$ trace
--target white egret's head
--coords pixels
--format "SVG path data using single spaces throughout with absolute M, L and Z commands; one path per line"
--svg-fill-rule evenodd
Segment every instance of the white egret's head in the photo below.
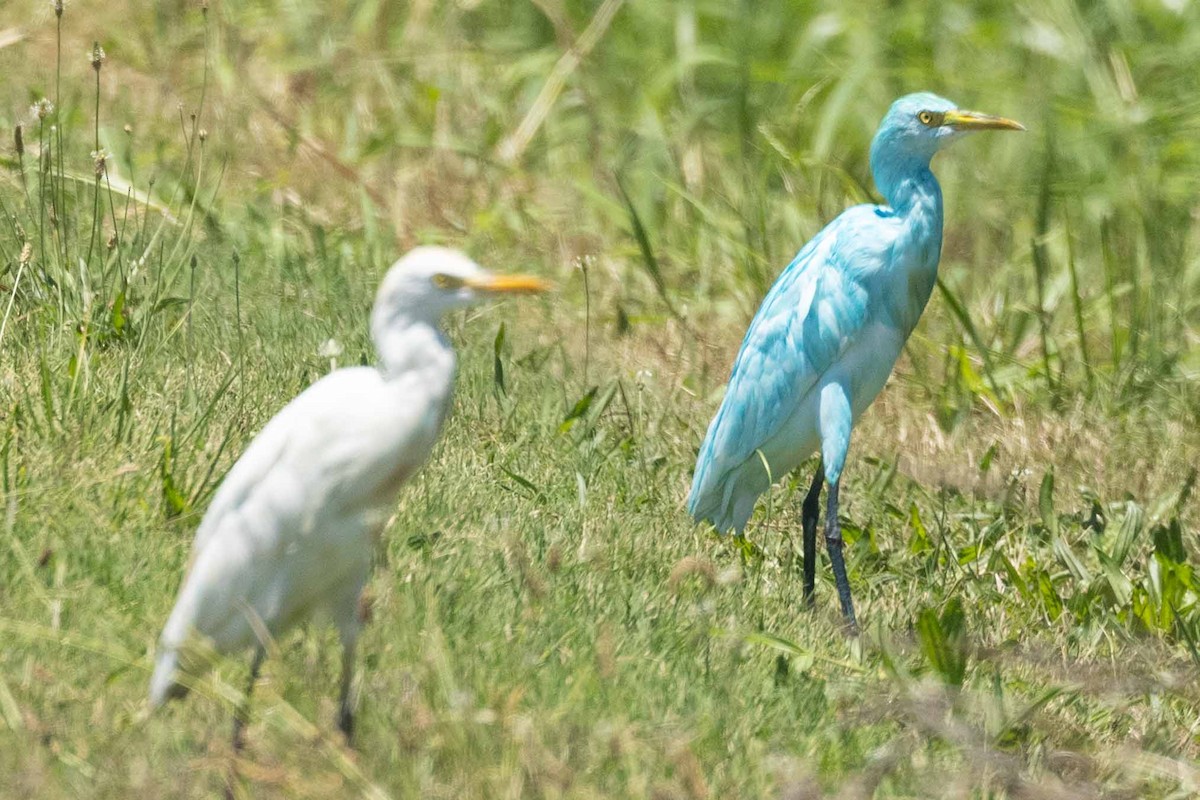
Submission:
M 457 308 L 465 307 L 502 294 L 545 292 L 551 285 L 538 278 L 521 275 L 496 275 L 489 273 L 461 252 L 444 247 L 422 246 L 414 249 L 395 262 L 386 275 L 378 291 L 372 315 L 372 327 L 375 332 L 401 322 L 424 322 L 435 323 L 446 313 Z

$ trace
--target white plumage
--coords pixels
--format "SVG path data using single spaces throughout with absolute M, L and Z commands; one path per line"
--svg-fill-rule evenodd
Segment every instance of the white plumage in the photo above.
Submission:
M 185 691 L 178 682 L 179 650 L 191 636 L 201 635 L 223 654 L 256 647 L 251 687 L 263 654 L 262 632 L 276 637 L 317 611 L 326 611 L 339 631 L 344 652 L 339 724 L 349 737 L 352 727 L 350 688 L 355 644 L 359 630 L 358 600 L 368 575 L 372 550 L 401 486 L 428 458 L 449 408 L 455 367 L 455 353 L 439 326 L 444 313 L 498 293 L 544 291 L 548 285 L 534 277 L 490 275 L 461 253 L 443 248 L 421 246 L 395 263 L 382 282 L 372 313 L 371 332 L 380 360 L 380 366 L 339 369 L 318 381 L 285 406 L 254 439 L 220 485 L 196 533 L 191 562 L 175 606 L 163 630 L 150 687 L 150 702 L 155 706 Z M 240 743 L 241 712 L 234 727 L 235 748 Z

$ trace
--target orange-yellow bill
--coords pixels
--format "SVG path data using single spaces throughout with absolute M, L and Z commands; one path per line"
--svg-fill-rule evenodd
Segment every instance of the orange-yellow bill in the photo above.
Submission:
M 1024 131 L 1027 129 L 1021 124 L 1013 120 L 972 111 L 960 110 L 945 111 L 942 124 L 948 126 L 964 130 L 1007 130 Z
M 528 275 L 490 275 L 485 277 L 468 281 L 467 286 L 478 291 L 493 293 L 511 293 L 515 294 L 530 293 L 539 293 L 549 291 L 553 285 L 542 279 Z

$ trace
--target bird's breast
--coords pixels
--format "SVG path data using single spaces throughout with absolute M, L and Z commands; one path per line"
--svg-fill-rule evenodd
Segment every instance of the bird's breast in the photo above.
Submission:
M 377 457 L 364 464 L 363 484 L 369 487 L 370 507 L 391 507 L 402 487 L 426 461 L 432 452 L 443 426 L 449 402 L 447 398 L 438 402 L 430 403 L 415 416 L 406 416 L 399 422 L 392 434 L 393 440 L 380 449 Z
M 881 287 L 881 297 L 896 325 L 907 337 L 915 327 L 931 295 L 936 279 L 941 247 L 941 225 L 939 215 L 916 213 L 907 223 L 905 234 L 898 239 L 892 253 L 892 262 Z

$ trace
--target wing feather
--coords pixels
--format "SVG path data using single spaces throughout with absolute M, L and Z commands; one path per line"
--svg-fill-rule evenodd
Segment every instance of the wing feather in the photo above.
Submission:
M 336 371 L 313 384 L 287 404 L 265 425 L 222 480 L 198 528 L 193 544 L 193 559 L 209 544 L 230 511 L 244 506 L 254 493 L 280 489 L 271 485 L 272 480 L 281 480 L 285 474 L 277 468 L 284 463 L 310 463 L 329 458 L 329 445 L 338 439 L 311 435 L 314 431 L 335 424 L 346 434 L 353 434 L 353 428 L 346 425 L 345 404 L 379 386 L 379 372 L 370 368 L 351 368 Z
M 860 206 L 848 210 L 809 241 L 777 279 L 753 319 L 734 363 L 726 393 L 700 449 L 688 506 L 694 518 L 711 520 L 721 531 L 744 524 L 736 510 L 735 486 L 730 481 L 760 449 L 766 451 L 794 412 L 803 405 L 829 367 L 836 364 L 866 325 L 868 296 L 857 275 L 863 267 L 878 259 L 877 246 L 865 245 L 858 235 L 867 212 L 878 228 L 876 206 Z M 793 456 L 796 464 L 810 453 L 817 442 L 793 442 L 793 449 L 805 449 Z M 784 467 L 770 478 L 778 479 L 792 464 L 770 465 Z M 770 485 L 764 476 L 753 497 Z
M 335 580 L 369 556 L 369 535 L 377 505 L 395 499 L 390 491 L 423 461 L 440 425 L 440 411 L 425 403 L 398 403 L 393 384 L 386 391 L 379 372 L 369 367 L 339 370 L 317 382 L 281 410 L 262 430 L 222 482 L 197 532 L 190 566 L 161 638 L 166 648 L 176 647 L 193 629 L 213 639 L 220 649 L 240 646 L 252 635 L 242 604 L 248 604 L 272 631 L 303 611 L 305 598 L 321 596 L 324 581 Z M 319 569 L 297 589 L 295 570 Z M 319 532 L 320 541 L 307 539 Z

